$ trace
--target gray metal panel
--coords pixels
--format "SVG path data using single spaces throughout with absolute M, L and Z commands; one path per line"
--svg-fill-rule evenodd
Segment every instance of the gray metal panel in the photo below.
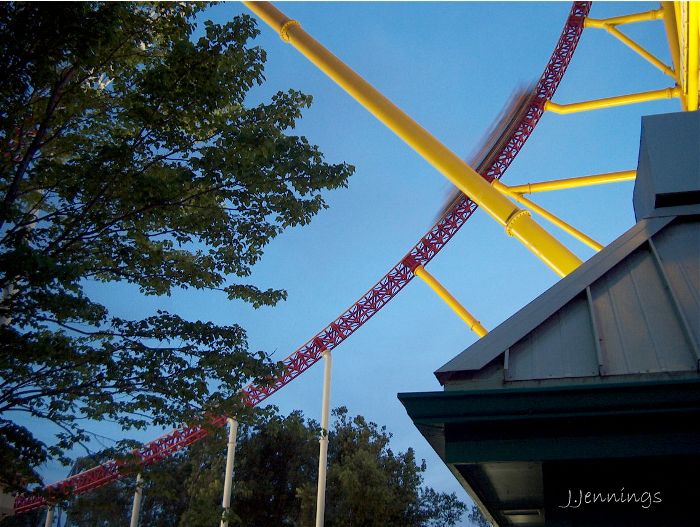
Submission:
M 700 354 L 700 261 L 698 210 L 700 198 L 700 111 L 645 117 L 643 121 L 637 180 L 634 193 L 635 214 L 638 218 L 648 216 L 572 273 L 435 372 L 440 382 L 479 377 L 481 369 L 508 351 L 505 367 L 506 380 L 546 379 L 556 377 L 594 377 L 593 348 L 599 375 L 614 375 L 696 371 Z M 589 317 L 584 317 L 583 298 L 588 298 Z M 574 347 L 580 348 L 579 354 L 567 354 Z M 571 301 L 581 297 L 581 304 Z M 651 237 L 657 238 L 659 249 Z
M 653 210 L 648 214 L 647 218 L 657 217 L 680 216 L 685 216 L 700 215 L 700 204 L 691 204 L 689 205 L 685 205 L 661 208 Z
M 642 120 L 642 128 L 637 176 L 634 190 L 633 201 L 636 219 L 640 219 L 648 216 L 656 209 L 672 206 L 698 203 L 700 199 L 700 125 L 700 111 L 644 116 Z
M 662 229 L 672 221 L 672 216 L 642 220 L 603 250 L 595 255 L 570 274 L 475 343 L 434 372 L 442 384 L 452 373 L 458 372 L 479 370 L 503 353 L 558 310 L 583 292 L 587 286 L 607 272 L 652 235 Z
M 683 315 L 693 336 L 696 347 L 700 341 L 700 264 L 700 230 L 697 221 L 691 222 L 682 222 L 670 229 L 662 231 L 652 239 L 661 258 L 664 269 Z
M 509 354 L 510 360 L 505 380 L 509 381 L 535 379 L 594 376 L 598 375 L 598 362 L 592 325 L 586 297 L 582 294 L 570 302 L 512 347 Z
M 675 308 L 672 296 L 668 290 L 649 246 L 645 244 L 630 255 L 591 286 L 593 308 L 599 333 L 602 359 L 601 375 L 621 375 L 640 373 L 695 370 L 697 363 L 695 355 Z
M 592 259 L 436 372 L 442 383 L 456 373 L 478 381 L 481 369 L 508 350 L 508 359 L 504 380 L 513 382 L 546 379 L 697 371 L 700 351 L 700 219 L 697 215 L 665 219 L 653 228 L 644 220 Z M 590 312 L 586 294 L 587 286 L 590 291 Z

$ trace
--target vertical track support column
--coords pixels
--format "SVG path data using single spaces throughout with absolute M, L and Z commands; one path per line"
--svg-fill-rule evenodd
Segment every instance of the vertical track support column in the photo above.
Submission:
M 328 438 L 330 403 L 330 395 L 332 360 L 331 351 L 327 350 L 323 353 L 324 363 L 324 371 L 321 422 L 321 436 L 319 439 L 319 463 L 317 492 L 316 515 L 315 527 L 324 527 L 327 464 Z
M 689 2 L 686 4 L 687 14 L 687 71 L 688 79 L 685 87 L 687 94 L 687 107 L 688 111 L 694 111 L 698 109 L 699 101 L 699 82 L 698 78 L 700 66 L 700 5 L 696 2 Z
M 138 527 L 140 511 L 143 494 L 143 479 L 141 473 L 138 473 L 136 480 L 136 487 L 133 499 L 131 516 L 130 521 L 130 527 Z
M 47 512 L 45 522 L 45 526 L 43 527 L 52 527 L 53 523 L 54 515 L 54 507 L 53 505 L 49 505 L 47 509 Z
M 227 455 L 225 473 L 224 487 L 222 500 L 223 516 L 219 527 L 228 527 L 228 521 L 227 517 L 230 510 L 230 506 L 232 489 L 232 479 L 235 457 L 235 453 L 238 425 L 238 421 L 234 418 L 228 418 L 229 431 L 227 447 Z
M 683 72 L 681 66 L 678 34 L 674 6 L 672 1 L 661 1 L 663 11 L 664 23 L 674 70 L 680 80 Z M 682 104 L 685 104 L 684 99 Z

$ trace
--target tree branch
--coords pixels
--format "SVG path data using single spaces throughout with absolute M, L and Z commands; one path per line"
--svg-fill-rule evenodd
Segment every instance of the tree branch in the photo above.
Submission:
M 51 120 L 61 98 L 63 94 L 63 89 L 70 80 L 76 70 L 76 65 L 72 65 L 68 69 L 64 71 L 53 89 L 50 97 L 43 117 L 36 134 L 16 171 L 13 179 L 0 206 L 0 230 L 10 216 L 9 211 L 15 200 L 19 189 L 19 186 L 29 166 L 35 155 L 39 150 L 42 141 L 48 129 Z

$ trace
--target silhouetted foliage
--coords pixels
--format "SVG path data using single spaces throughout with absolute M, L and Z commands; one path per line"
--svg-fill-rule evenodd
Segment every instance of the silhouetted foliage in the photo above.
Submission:
M 412 448 L 405 452 L 393 452 L 389 445 L 390 435 L 385 429 L 358 416 L 350 418 L 345 407 L 334 410 L 334 422 L 329 433 L 329 459 L 325 524 L 330 527 L 435 527 L 456 525 L 467 507 L 452 494 L 441 493 L 423 485 L 424 462 L 417 463 Z M 244 527 L 283 526 L 313 526 L 315 517 L 319 427 L 316 422 L 304 419 L 300 412 L 294 412 L 287 417 L 275 416 L 252 426 L 241 426 L 236 457 L 230 525 Z M 200 527 L 215 525 L 220 519 L 225 461 L 226 434 L 222 432 L 195 445 L 190 449 L 146 471 L 141 525 L 159 526 Z M 116 527 L 128 524 L 134 482 L 132 478 L 77 498 L 69 508 L 69 527 Z
M 486 519 L 476 505 L 472 505 L 472 507 L 468 515 L 469 521 L 476 527 L 491 527 L 491 525 Z
M 193 2 L 150 3 L 110 2 L 4 3 L 0 4 L 0 385 L 0 485 L 20 489 L 40 480 L 35 468 L 53 455 L 69 463 L 64 454 L 77 443 L 90 440 L 85 422 L 107 418 L 127 429 L 152 424 L 170 426 L 198 420 L 204 411 L 237 416 L 243 411 L 236 393 L 245 382 L 277 371 L 264 352 L 249 353 L 244 329 L 235 323 L 223 326 L 159 310 L 140 320 L 117 316 L 87 292 L 86 284 L 121 284 L 137 303 L 139 295 L 169 295 L 176 289 L 206 290 L 258 306 L 273 305 L 287 295 L 283 290 L 258 288 L 245 280 L 268 242 L 286 227 L 306 224 L 325 205 L 320 191 L 344 186 L 353 169 L 346 164 L 328 165 L 319 150 L 304 138 L 287 134 L 312 98 L 293 90 L 275 93 L 267 103 L 246 105 L 246 93 L 263 82 L 264 50 L 247 44 L 258 32 L 252 18 L 240 15 L 223 25 L 205 22 L 202 36 L 194 39 L 195 17 L 207 5 Z M 51 423 L 60 430 L 53 445 L 45 445 L 15 419 L 22 413 Z

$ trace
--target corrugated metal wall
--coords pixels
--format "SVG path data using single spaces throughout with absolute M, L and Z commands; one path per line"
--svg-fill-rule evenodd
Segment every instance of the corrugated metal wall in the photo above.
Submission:
M 700 332 L 700 223 L 695 219 L 683 221 L 676 222 L 663 229 L 588 287 L 578 296 L 510 348 L 506 373 L 506 381 L 666 372 L 698 371 Z

